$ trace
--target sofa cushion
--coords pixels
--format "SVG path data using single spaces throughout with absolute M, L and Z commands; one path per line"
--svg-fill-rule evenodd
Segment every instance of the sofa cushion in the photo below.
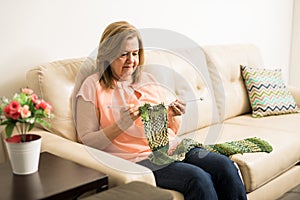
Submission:
M 203 98 L 203 101 L 200 100 L 187 103 L 186 112 L 183 116 L 181 127 L 178 134 L 182 134 L 196 130 L 218 122 L 219 120 L 218 114 L 213 92 L 210 81 L 208 80 L 209 76 L 207 70 L 204 54 L 201 50 L 198 54 L 199 59 L 203 61 L 199 66 L 195 66 L 182 56 L 168 51 L 160 50 L 147 50 L 145 53 L 145 61 L 144 70 L 152 74 L 165 90 L 165 97 L 167 100 L 166 104 L 173 102 L 177 98 L 185 101 Z M 187 55 L 190 52 L 186 52 Z
M 241 115 L 227 120 L 223 123 L 242 125 L 254 127 L 265 128 L 269 129 L 278 130 L 289 132 L 293 132 L 297 134 L 299 134 L 300 122 L 300 113 L 296 113 L 298 114 L 280 115 L 276 115 L 260 118 L 256 118 L 252 117 L 252 114 Z
M 51 128 L 43 127 L 53 133 L 76 142 L 76 132 L 73 119 L 72 102 L 72 98 L 74 86 L 78 71 L 83 65 L 93 65 L 94 63 L 93 59 L 81 58 L 77 59 L 67 59 L 44 64 L 39 66 L 35 67 L 27 72 L 26 78 L 28 87 L 32 88 L 38 96 L 47 101 L 51 103 L 54 109 L 53 111 L 54 117 L 51 121 Z
M 214 143 L 220 143 L 239 140 L 251 137 L 257 137 L 269 142 L 272 146 L 274 150 L 270 153 L 263 153 L 265 152 L 254 153 L 235 154 L 231 158 L 238 166 L 247 192 L 251 192 L 262 186 L 266 183 L 282 174 L 296 164 L 300 159 L 300 135 L 293 132 L 289 132 L 282 130 L 276 130 L 267 128 L 263 128 L 255 126 L 247 126 L 235 124 L 221 124 L 217 125 L 213 125 L 195 132 L 187 134 L 181 137 L 187 137 L 192 138 L 200 142 L 205 143 L 210 134 L 214 133 L 218 130 L 217 137 L 215 137 Z M 222 126 L 217 128 L 214 126 Z M 210 130 L 213 128 L 214 132 Z
M 201 66 L 194 66 L 185 59 L 174 53 L 161 50 L 145 50 L 145 63 L 144 70 L 151 73 L 165 89 L 164 96 L 167 104 L 178 98 L 182 100 L 190 100 L 203 98 L 203 101 L 194 101 L 187 104 L 186 113 L 183 117 L 183 122 L 178 134 L 183 134 L 218 122 L 219 120 L 213 92 L 208 74 L 204 55 L 200 48 L 199 56 L 200 54 Z M 74 141 L 76 140 L 76 132 L 73 120 L 72 101 L 73 89 L 77 90 L 78 84 L 74 85 L 77 78 L 83 65 L 94 65 L 94 60 L 90 58 L 79 58 L 77 59 L 67 59 L 53 62 L 38 66 L 27 72 L 27 85 L 31 88 L 42 98 L 49 102 L 51 102 L 54 108 L 54 118 L 51 123 L 51 128 L 47 130 Z
M 174 53 L 161 50 L 145 50 L 145 63 L 144 70 L 151 73 L 165 89 L 165 93 L 166 105 L 178 98 L 182 100 L 190 100 L 203 98 L 203 101 L 194 101 L 187 104 L 186 113 L 183 117 L 183 122 L 178 134 L 183 134 L 218 122 L 219 120 L 214 95 L 209 78 L 204 55 L 201 49 L 199 53 L 201 62 L 201 66 L 195 66 L 184 58 Z M 51 128 L 47 130 L 74 141 L 76 140 L 76 132 L 73 120 L 72 101 L 73 89 L 77 90 L 78 84 L 74 84 L 83 65 L 94 65 L 94 60 L 90 58 L 79 58 L 77 59 L 67 59 L 53 62 L 38 66 L 27 72 L 27 85 L 31 88 L 42 98 L 49 102 L 51 102 L 54 108 L 54 118 L 51 123 Z
M 300 136 L 297 134 L 291 133 L 284 131 L 278 131 L 254 127 L 241 127 L 240 131 L 247 129 L 246 133 L 253 131 L 258 135 L 271 143 L 273 147 L 273 151 L 269 154 L 263 153 L 248 153 L 243 155 L 239 154 L 234 155 L 231 159 L 238 164 L 240 170 L 244 181 L 247 192 L 251 192 L 262 186 L 285 172 L 299 162 L 300 156 Z M 234 128 L 236 135 L 239 130 Z M 229 129 L 233 126 L 229 126 L 228 129 Z
M 232 44 L 230 45 L 212 45 L 204 46 L 203 49 L 206 56 L 208 68 L 213 86 L 216 100 L 221 120 L 226 119 L 246 113 L 250 112 L 251 108 L 249 102 L 247 92 L 244 85 L 243 79 L 240 72 L 240 65 L 258 66 L 262 66 L 263 63 L 259 49 L 255 46 L 251 44 Z
M 252 109 L 252 117 L 261 117 L 265 116 L 282 114 L 293 113 L 298 112 L 298 108 L 290 92 L 287 88 L 282 78 L 281 69 L 267 69 L 259 68 L 261 69 L 254 68 L 247 66 L 241 66 L 241 70 L 242 74 L 248 94 Z

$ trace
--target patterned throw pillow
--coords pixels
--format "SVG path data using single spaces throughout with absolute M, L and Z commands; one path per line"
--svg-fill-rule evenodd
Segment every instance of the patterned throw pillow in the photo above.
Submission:
M 287 89 L 283 79 L 282 78 L 282 74 L 280 69 L 263 69 L 253 68 L 245 66 L 241 66 L 241 70 L 244 81 L 248 94 L 252 109 L 252 117 L 262 117 L 264 116 L 275 115 L 293 113 L 299 112 L 297 105 L 289 90 Z

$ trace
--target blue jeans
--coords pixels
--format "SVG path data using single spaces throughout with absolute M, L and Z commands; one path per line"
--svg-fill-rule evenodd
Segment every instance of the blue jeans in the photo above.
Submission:
M 175 162 L 163 167 L 154 166 L 149 160 L 144 160 L 138 163 L 152 169 L 156 180 L 157 186 L 168 189 L 179 191 L 184 195 L 185 200 L 213 200 L 218 199 L 223 200 L 247 200 L 246 192 L 243 184 L 239 176 L 237 168 L 229 158 L 223 155 L 210 152 L 200 148 L 194 148 L 186 154 L 185 160 L 181 162 Z

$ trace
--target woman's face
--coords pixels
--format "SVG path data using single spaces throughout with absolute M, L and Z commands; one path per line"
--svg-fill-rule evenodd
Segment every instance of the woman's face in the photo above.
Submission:
M 139 62 L 139 45 L 137 37 L 134 37 L 129 39 L 125 42 L 124 49 L 121 50 L 121 55 L 117 58 L 110 64 L 113 75 L 117 80 L 130 80 L 132 74 L 138 66 Z

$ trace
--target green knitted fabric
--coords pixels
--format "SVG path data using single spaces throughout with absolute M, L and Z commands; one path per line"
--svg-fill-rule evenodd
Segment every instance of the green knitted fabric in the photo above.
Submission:
M 164 104 L 160 104 L 152 106 L 151 105 L 146 103 L 144 106 L 140 106 L 139 109 L 143 124 L 146 137 L 148 141 L 149 147 L 153 150 L 151 151 L 155 151 L 166 146 L 169 144 L 167 128 L 168 128 L 168 123 L 167 110 Z
M 251 153 L 256 152 L 265 152 L 270 153 L 273 149 L 271 145 L 266 141 L 256 137 L 248 138 L 236 141 L 227 142 L 218 144 L 208 145 L 204 145 L 192 139 L 188 138 L 183 139 L 176 148 L 172 155 L 168 155 L 169 144 L 167 130 L 168 124 L 166 108 L 163 104 L 159 104 L 154 106 L 150 106 L 150 104 L 145 104 L 144 106 L 140 107 L 140 111 L 145 132 L 149 145 L 152 150 L 152 154 L 149 155 L 149 158 L 153 164 L 160 165 L 164 165 L 169 164 L 175 161 L 181 161 L 185 159 L 185 155 L 193 148 L 197 147 L 202 148 L 208 151 L 217 153 L 222 154 L 229 157 L 235 154 Z
M 188 138 L 183 139 L 180 143 L 175 150 L 172 155 L 168 155 L 168 146 L 164 147 L 152 152 L 149 156 L 150 161 L 157 165 L 164 165 L 169 164 L 175 161 L 181 161 L 185 159 L 185 154 L 193 148 L 197 147 L 205 149 L 208 151 L 217 153 L 222 154 L 229 157 L 235 154 L 251 153 L 256 152 L 265 152 L 270 153 L 273 149 L 271 145 L 266 141 L 256 137 L 248 138 L 241 140 L 222 143 L 218 144 L 210 145 L 204 145 L 198 142 Z
M 243 153 L 261 152 L 265 152 L 269 153 L 273 150 L 271 145 L 267 142 L 263 140 L 256 137 L 252 137 L 254 138 L 247 138 L 242 140 L 229 142 L 224 143 L 220 144 L 208 145 L 204 146 L 204 148 L 210 151 L 222 154 L 228 156 L 230 156 L 234 154 Z

